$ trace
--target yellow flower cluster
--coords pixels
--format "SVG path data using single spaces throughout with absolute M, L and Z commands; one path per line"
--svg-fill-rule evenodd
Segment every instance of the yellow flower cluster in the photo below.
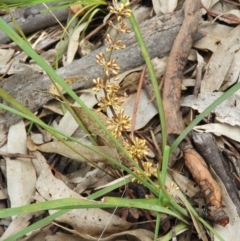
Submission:
M 125 149 L 133 159 L 137 161 L 137 160 L 141 160 L 145 157 L 144 156 L 148 154 L 148 149 L 146 145 L 146 140 L 140 139 L 137 137 L 132 139 L 132 143 L 127 142 L 129 141 L 125 141 L 124 140 L 123 145 Z
M 131 10 L 126 8 L 129 6 L 130 6 L 130 2 L 127 2 L 123 4 L 124 3 L 120 3 L 116 0 L 113 0 L 113 6 L 110 6 L 109 9 L 110 13 L 116 14 L 118 16 L 124 16 L 128 18 L 131 14 Z
M 117 65 L 115 60 L 111 60 L 107 61 L 105 58 L 105 57 L 103 53 L 98 54 L 100 55 L 96 55 L 96 61 L 99 65 L 103 66 L 103 70 L 107 77 L 109 77 L 111 73 L 115 75 L 117 75 L 119 70 L 120 69 L 118 65 Z
M 143 173 L 138 170 L 133 171 L 139 176 L 144 179 L 145 179 L 145 176 L 146 174 L 149 177 L 156 175 L 156 171 L 157 171 L 155 167 L 153 167 L 152 163 L 147 161 L 148 162 L 142 162 L 143 169 L 145 175 L 144 175 L 143 174 Z M 132 181 L 134 182 L 137 181 L 136 177 L 135 179 L 134 177 Z
M 124 49 L 126 47 L 122 42 L 122 40 L 118 40 L 114 42 L 109 34 L 107 34 L 105 39 L 105 43 L 109 45 L 106 50 L 109 52 L 110 51 L 113 49 L 115 50 Z
M 116 80 L 120 68 L 117 64 L 115 60 L 110 58 L 111 54 L 113 50 L 117 51 L 125 48 L 125 46 L 122 41 L 123 40 L 112 39 L 108 33 L 105 38 L 105 42 L 107 45 L 106 51 L 110 53 L 108 58 L 105 57 L 104 53 L 99 53 L 96 57 L 96 62 L 102 67 L 106 77 L 103 79 L 99 77 L 93 80 L 95 87 L 92 89 L 97 92 L 103 89 L 104 91 L 104 96 L 99 98 L 98 104 L 99 108 L 97 109 L 100 111 L 106 111 L 109 106 L 113 113 L 113 117 L 106 122 L 108 130 L 117 138 L 123 135 L 123 132 L 129 131 L 131 124 L 131 118 L 125 114 L 123 109 L 120 109 L 125 97 L 119 94 L 119 85 L 109 82 L 110 78 L 112 77 Z M 136 174 L 142 177 L 150 176 L 157 171 L 155 170 L 150 162 L 143 162 L 144 157 L 148 154 L 148 149 L 145 140 L 133 137 L 131 141 L 123 141 L 123 145 L 125 149 L 133 159 L 137 162 L 141 162 L 143 170 L 145 175 L 138 170 L 133 169 Z M 110 13 L 116 14 L 117 18 L 117 22 L 116 26 L 112 21 L 109 21 L 109 25 L 116 29 L 117 33 L 130 33 L 130 29 L 127 28 L 127 24 L 123 20 L 124 17 L 129 17 L 131 14 L 131 10 L 127 8 L 129 6 L 129 2 L 125 3 L 118 3 L 117 0 L 113 0 L 113 6 L 110 7 Z
M 124 101 L 124 96 L 122 96 L 118 93 L 119 89 L 119 85 L 113 83 L 109 83 L 110 78 L 113 77 L 115 81 L 119 78 L 117 76 L 120 69 L 115 60 L 115 59 L 106 58 L 104 53 L 99 53 L 96 57 L 96 62 L 102 67 L 106 76 L 105 80 L 99 77 L 97 79 L 93 79 L 95 86 L 93 89 L 94 91 L 98 92 L 103 89 L 105 94 L 104 97 L 100 97 L 98 104 L 99 108 L 97 109 L 100 111 L 106 111 L 108 107 L 111 107 L 112 111 L 114 111 L 113 118 L 107 121 L 107 127 L 110 132 L 116 137 L 122 136 L 122 133 L 130 129 L 131 118 L 126 115 L 121 107 Z M 109 25 L 114 27 L 117 31 L 117 33 L 123 32 L 124 33 L 130 32 L 126 25 L 123 21 L 123 17 L 129 17 L 131 14 L 131 9 L 125 9 L 129 6 L 129 2 L 125 4 L 120 4 L 115 0 L 113 0 L 113 6 L 110 7 L 110 13 L 116 14 L 117 18 L 117 25 L 115 26 L 112 21 L 109 21 Z M 116 50 L 124 49 L 125 45 L 123 44 L 122 40 L 113 40 L 108 33 L 105 38 L 105 42 L 108 46 L 105 50 L 111 54 L 112 50 Z
M 108 120 L 107 123 L 107 127 L 110 132 L 116 137 L 117 137 L 121 136 L 122 132 L 130 129 L 130 125 L 131 118 L 125 114 L 123 110 L 121 109 L 119 113 L 114 117 L 113 118 Z

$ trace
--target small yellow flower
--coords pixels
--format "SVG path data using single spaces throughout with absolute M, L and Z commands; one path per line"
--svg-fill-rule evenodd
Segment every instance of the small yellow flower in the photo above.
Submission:
M 151 162 L 147 161 L 142 163 L 144 170 L 147 175 L 147 176 L 151 177 L 152 175 L 156 175 L 157 169 L 153 167 L 153 164 Z
M 115 93 L 117 93 L 120 87 L 121 86 L 111 83 L 110 83 L 106 85 L 105 89 L 108 94 Z
M 108 61 L 103 67 L 103 69 L 106 75 L 108 76 L 110 75 L 109 71 L 110 71 L 115 75 L 117 75 L 120 69 L 120 67 L 116 64 L 116 60 L 113 59 L 113 60 Z
M 110 13 L 114 13 L 114 14 L 123 16 L 128 17 L 131 15 L 131 11 L 130 9 L 126 9 L 126 6 L 127 8 L 130 4 L 130 2 L 126 2 L 125 4 L 121 3 L 118 3 L 117 0 L 113 0 L 113 6 L 111 6 L 109 7 L 110 11 Z
M 104 55 L 102 52 L 97 55 L 96 56 L 96 62 L 101 65 L 105 65 L 107 61 L 106 60 Z
M 104 54 L 102 53 L 98 54 L 100 55 L 96 55 L 96 61 L 99 65 L 103 66 L 103 69 L 106 75 L 109 76 L 111 71 L 114 75 L 117 75 L 120 69 L 120 67 L 116 64 L 116 60 L 112 60 L 108 61 L 106 60 Z
M 110 46 L 106 49 L 108 52 L 111 51 L 112 49 L 116 50 L 123 49 L 126 47 L 122 42 L 122 40 L 119 40 L 114 43 L 114 42 L 108 33 L 105 39 L 105 43 L 106 43 Z
M 129 33 L 132 31 L 129 29 L 127 29 L 127 24 L 124 22 L 120 22 L 118 26 L 118 29 L 116 29 L 120 32 L 125 33 Z
M 116 110 L 120 109 L 120 107 L 124 101 L 124 98 L 122 97 L 117 96 L 115 93 L 110 93 L 112 94 L 108 94 L 104 97 L 101 97 L 99 102 L 98 104 L 100 112 L 101 110 L 106 111 L 107 107 L 110 106 L 111 106 Z
M 146 176 L 151 177 L 154 172 L 156 172 L 156 168 L 155 170 L 152 166 L 152 163 L 148 162 L 141 162 L 143 167 L 143 170 L 141 171 L 137 169 L 133 172 L 143 179 L 146 179 Z M 135 182 L 138 180 L 135 178 L 133 178 L 132 181 Z
M 109 131 L 113 134 L 113 136 L 117 137 L 121 136 L 121 133 L 130 129 L 131 123 L 130 125 L 131 118 L 125 114 L 123 108 L 116 116 L 111 119 L 107 120 L 107 127 Z
M 107 23 L 114 28 L 115 30 L 116 28 L 116 31 L 124 33 L 130 33 L 131 31 L 131 30 L 127 28 L 127 24 L 125 22 L 121 21 L 123 19 L 120 17 L 117 19 L 119 20 L 117 26 L 112 23 L 114 22 L 110 21 Z
M 97 79 L 93 79 L 93 82 L 96 86 L 92 88 L 93 91 L 98 92 L 102 89 L 105 88 L 104 81 L 103 79 L 98 77 Z
M 127 141 L 125 141 L 124 140 L 123 145 L 125 149 L 134 160 L 139 160 L 143 159 L 144 156 L 148 154 L 148 149 L 146 143 L 146 141 L 138 138 L 137 136 L 136 138 L 132 140 L 133 142 L 133 144 L 131 144 Z
M 143 167 L 143 172 L 139 170 L 135 169 L 137 170 L 134 170 L 134 173 L 141 177 L 142 179 L 146 179 L 146 176 L 151 177 L 152 175 L 156 175 L 157 169 L 153 167 L 151 162 L 147 161 L 148 162 L 141 162 Z M 138 180 L 135 178 L 132 179 L 133 183 L 134 182 Z

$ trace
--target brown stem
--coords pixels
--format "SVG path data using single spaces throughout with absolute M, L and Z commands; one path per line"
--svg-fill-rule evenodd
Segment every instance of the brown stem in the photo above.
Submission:
M 167 125 L 167 134 L 180 134 L 183 130 L 182 118 L 180 110 L 181 84 L 183 70 L 187 62 L 187 59 L 193 43 L 194 36 L 197 30 L 198 24 L 200 20 L 201 15 L 200 8 L 200 1 L 195 1 L 187 0 L 185 3 L 184 14 L 184 18 L 182 26 L 175 40 L 170 54 L 168 63 L 165 72 L 164 76 L 163 97 L 163 103 L 165 112 L 165 116 Z

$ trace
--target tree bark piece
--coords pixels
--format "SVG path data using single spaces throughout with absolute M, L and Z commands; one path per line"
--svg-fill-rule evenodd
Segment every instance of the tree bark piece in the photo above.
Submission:
M 222 181 L 225 186 L 228 193 L 236 207 L 239 217 L 240 215 L 240 201 L 237 193 L 238 191 L 236 185 L 231 176 L 230 172 L 225 167 L 223 163 L 224 162 L 223 157 L 219 151 L 214 138 L 211 133 L 200 133 L 192 132 L 192 138 L 196 147 L 208 164 L 209 165 L 211 165 L 214 170 L 219 177 Z
M 183 130 L 182 118 L 180 110 L 181 84 L 182 80 L 182 76 L 183 70 L 187 62 L 187 59 L 191 49 L 197 29 L 199 23 L 201 18 L 200 5 L 200 0 L 194 1 L 188 0 L 185 2 L 184 13 L 184 20 L 179 33 L 176 38 L 173 45 L 169 58 L 164 77 L 163 98 L 163 103 L 165 112 L 165 116 L 167 125 L 167 134 L 175 134 L 179 135 Z
M 48 101 L 52 99 L 52 95 L 40 92 L 49 90 L 51 82 L 48 76 L 36 73 L 28 69 L 22 73 L 17 74 L 10 77 L 0 84 L 0 86 L 8 92 L 19 101 L 32 111 L 36 111 L 37 110 Z M 182 10 L 173 14 L 169 14 L 159 17 L 152 18 L 144 22 L 140 25 L 142 33 L 150 53 L 151 58 L 158 57 L 162 57 L 166 55 L 170 52 L 174 40 L 179 30 L 183 20 Z M 92 79 L 98 77 L 103 77 L 103 72 L 100 66 L 96 64 L 95 56 L 101 52 L 105 52 L 105 45 L 85 57 L 75 61 L 68 66 L 61 68 L 56 71 L 61 77 L 65 78 L 71 76 L 79 76 L 80 80 L 75 82 L 72 87 L 73 89 L 86 88 L 93 86 Z M 143 64 L 144 60 L 141 55 L 141 53 L 133 33 L 122 36 L 123 43 L 127 46 L 126 49 L 113 53 L 112 58 L 115 59 L 120 66 L 122 72 L 139 66 Z M 7 112 L 2 112 L 0 116 L 0 124 L 5 124 L 7 128 L 20 120 L 20 118 Z M 201 35 L 199 33 L 198 38 L 199 39 Z
M 193 1 L 191 0 L 186 0 L 184 7 L 184 18 L 182 26 L 173 45 L 165 72 L 163 84 L 164 84 L 163 93 L 163 102 L 167 126 L 167 134 L 170 136 L 180 135 L 183 130 L 182 116 L 180 110 L 180 105 L 182 74 L 187 61 L 188 56 L 191 49 L 196 31 L 201 18 L 200 5 L 200 0 Z M 225 226 L 229 221 L 229 219 L 222 208 L 222 201 L 220 188 L 216 182 L 212 177 L 204 160 L 194 149 L 189 141 L 186 139 L 179 146 L 182 151 L 186 166 L 189 170 L 193 177 L 200 187 L 203 194 L 208 204 L 208 212 L 215 222 L 223 226 Z
M 208 205 L 208 212 L 211 217 L 213 217 L 214 222 L 222 226 L 224 226 L 229 223 L 229 218 L 226 214 L 222 208 L 222 199 L 221 192 L 220 188 L 216 182 L 212 177 L 204 160 L 193 148 L 188 148 L 184 150 L 183 154 L 185 162 L 185 164 L 191 173 L 194 179 L 198 184 L 199 185 L 201 190 Z
M 15 10 L 12 14 L 18 24 L 23 32 L 27 35 L 54 25 L 58 24 L 58 23 L 54 17 L 49 11 L 42 13 L 41 12 L 42 10 L 46 10 L 46 7 L 42 4 L 38 4 L 40 5 L 36 5 L 29 7 L 27 7 L 16 9 Z M 63 8 L 56 10 L 52 11 L 56 18 L 61 22 L 62 22 L 66 21 L 68 16 L 69 10 L 68 8 Z M 0 29 L 0 44 L 4 44 L 8 42 L 10 42 L 10 38 L 2 31 Z M 10 15 L 8 14 L 2 17 L 8 25 L 15 29 Z M 60 4 L 47 4 L 48 7 L 52 7 Z

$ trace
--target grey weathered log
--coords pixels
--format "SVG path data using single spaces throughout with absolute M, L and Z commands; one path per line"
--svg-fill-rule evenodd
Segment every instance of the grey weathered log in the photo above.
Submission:
M 13 11 L 12 14 L 14 18 L 18 24 L 25 35 L 27 35 L 57 24 L 58 23 L 54 17 L 49 11 L 41 13 L 42 10 L 46 10 L 46 7 L 42 4 L 38 4 L 40 5 L 36 5 L 29 7 L 20 8 Z M 52 11 L 55 16 L 60 22 L 64 22 L 67 20 L 69 9 L 67 8 L 60 8 L 62 9 L 54 10 Z M 10 41 L 10 39 L 4 32 L 0 30 L 0 44 L 4 44 Z M 2 17 L 5 22 L 10 26 L 15 29 L 12 22 L 11 16 L 8 14 Z M 51 6 L 60 5 L 55 3 L 56 4 L 47 4 L 48 7 L 53 7 Z
M 151 57 L 152 58 L 166 56 L 170 51 L 174 40 L 180 28 L 183 19 L 182 10 L 173 14 L 163 15 L 165 16 L 151 18 L 140 25 L 141 31 L 144 38 Z M 52 96 L 48 94 L 39 91 L 47 91 L 51 84 L 49 77 L 35 73 L 31 71 L 25 71 L 24 73 L 15 75 L 8 78 L 1 85 L 4 89 L 32 111 L 36 111 L 40 107 L 52 98 Z M 102 68 L 96 64 L 95 57 L 99 52 L 105 52 L 105 47 L 103 46 L 87 56 L 75 61 L 71 64 L 56 71 L 61 77 L 65 78 L 71 76 L 81 76 L 85 78 L 74 83 L 72 87 L 73 89 L 88 88 L 93 85 L 92 80 L 94 78 L 103 76 Z M 113 52 L 112 58 L 115 59 L 120 66 L 122 72 L 144 64 L 144 60 L 133 33 L 127 35 L 123 35 L 121 38 L 126 46 L 126 49 L 117 52 Z M 3 113 L 0 117 L 0 123 L 5 123 L 7 127 L 8 127 L 20 119 L 9 113 Z M 200 38 L 200 34 L 195 38 Z

